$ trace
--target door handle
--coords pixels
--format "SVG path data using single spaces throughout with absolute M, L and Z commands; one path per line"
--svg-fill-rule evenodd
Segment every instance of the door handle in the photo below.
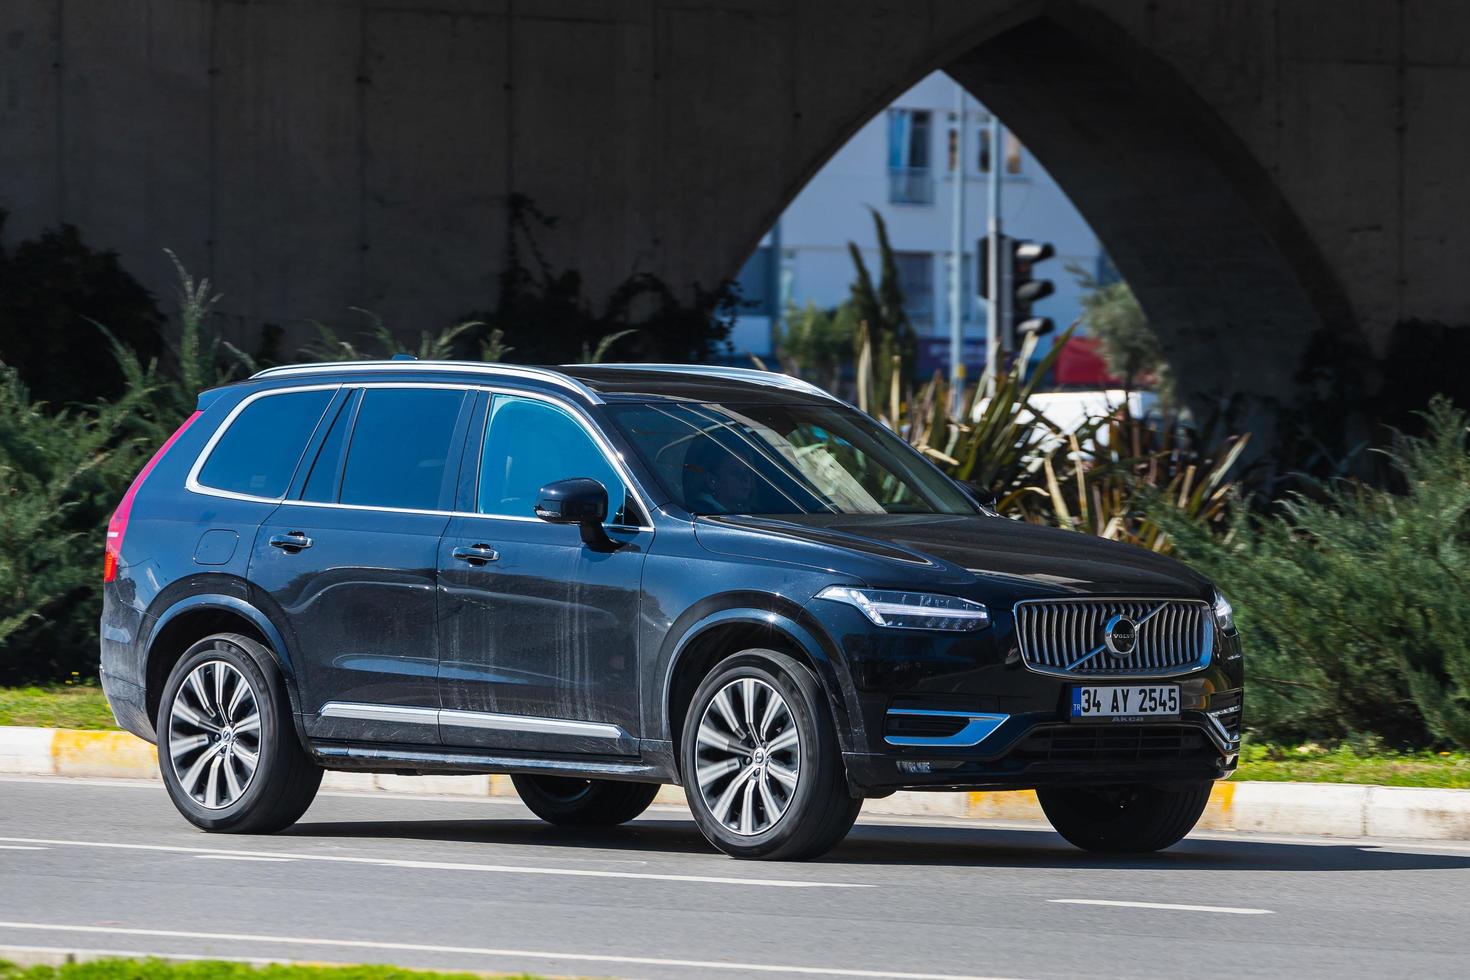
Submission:
M 499 559 L 499 554 L 495 549 L 483 544 L 477 544 L 472 546 L 460 546 L 452 549 L 451 555 L 454 559 L 464 561 L 475 566 L 482 566 L 487 563 Z
M 298 530 L 284 534 L 273 535 L 269 539 L 269 545 L 281 549 L 289 554 L 293 554 L 312 546 L 313 542 L 311 538 Z

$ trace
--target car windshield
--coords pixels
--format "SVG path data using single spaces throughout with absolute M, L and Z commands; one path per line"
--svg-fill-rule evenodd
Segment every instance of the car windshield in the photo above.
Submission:
M 668 493 L 679 504 L 696 515 L 749 514 L 975 514 L 978 509 L 956 485 L 883 426 L 862 413 L 843 405 L 646 403 L 609 406 L 609 414 Z

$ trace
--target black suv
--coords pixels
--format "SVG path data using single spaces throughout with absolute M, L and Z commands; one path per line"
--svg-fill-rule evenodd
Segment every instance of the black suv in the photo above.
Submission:
M 1214 781 L 1234 769 L 1239 743 L 1243 660 L 1229 605 L 1205 579 L 1166 557 L 1092 537 L 1005 520 L 873 419 L 814 387 L 780 374 L 702 366 L 606 365 L 547 368 L 404 360 L 279 367 L 200 396 L 197 409 L 135 479 L 107 528 L 100 675 L 119 724 L 158 745 L 162 778 L 181 813 L 206 831 L 270 832 L 293 824 L 311 803 L 324 769 L 409 773 L 509 773 L 528 807 L 554 824 L 611 825 L 636 817 L 664 783 L 682 783 L 697 824 L 715 846 L 736 857 L 797 858 L 820 854 L 844 838 L 865 798 L 906 790 L 1035 789 L 1052 824 L 1084 849 L 1142 851 L 1170 846 L 1194 827 Z

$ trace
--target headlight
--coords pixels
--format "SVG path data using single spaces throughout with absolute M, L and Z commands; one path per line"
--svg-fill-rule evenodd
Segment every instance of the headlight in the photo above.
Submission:
M 833 586 L 823 590 L 816 598 L 847 603 L 857 608 L 874 624 L 882 627 L 946 631 L 971 631 L 983 628 L 990 623 L 988 609 L 983 604 L 952 596 L 924 593 L 863 589 L 844 586 Z
M 1236 627 L 1233 616 L 1233 609 L 1230 602 L 1217 590 L 1214 595 L 1213 610 L 1217 624 L 1222 631 L 1228 634 L 1236 633 Z

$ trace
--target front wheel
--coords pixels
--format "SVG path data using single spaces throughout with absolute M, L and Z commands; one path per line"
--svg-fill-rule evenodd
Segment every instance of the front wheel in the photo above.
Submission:
M 1043 810 L 1055 830 L 1076 847 L 1095 852 L 1134 853 L 1162 850 L 1178 842 L 1193 829 L 1208 803 L 1212 782 L 1175 785 L 1136 785 L 1116 787 L 1055 787 L 1037 789 L 1037 796 Z
M 659 784 L 539 775 L 512 775 L 512 781 L 521 799 L 530 810 L 543 820 L 556 825 L 589 827 L 618 825 L 637 817 L 651 804 L 659 789 Z
M 745 651 L 719 663 L 699 686 L 690 705 L 681 739 L 681 773 L 691 811 L 701 831 L 714 846 L 735 857 L 780 860 L 808 859 L 824 853 L 846 837 L 862 805 L 849 794 L 837 736 L 818 683 L 809 670 L 787 654 L 759 649 Z

